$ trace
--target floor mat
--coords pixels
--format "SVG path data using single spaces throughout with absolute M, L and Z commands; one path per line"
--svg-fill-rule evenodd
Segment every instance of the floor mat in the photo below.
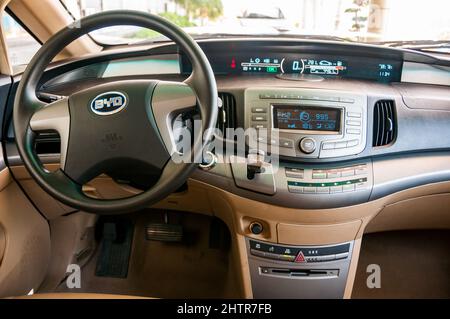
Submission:
M 360 257 L 352 297 L 357 298 L 450 298 L 450 231 L 439 231 L 404 231 L 369 234 L 363 237 Z M 369 275 L 366 270 L 369 264 L 376 264 L 380 266 L 381 272 L 381 288 L 368 289 L 366 282 Z
M 120 278 L 126 278 L 128 273 L 128 269 L 132 246 L 134 225 L 129 219 L 125 221 L 115 222 L 107 222 L 103 224 L 103 234 L 101 242 L 100 251 L 97 261 L 95 274 L 96 276 Z
M 57 290 L 61 292 L 78 292 L 107 293 L 166 298 L 239 298 L 239 290 L 234 272 L 230 265 L 229 252 L 222 249 L 211 248 L 209 230 L 211 223 L 211 217 L 193 214 L 181 213 L 181 220 L 184 230 L 183 243 L 169 243 L 145 240 L 145 226 L 149 223 L 162 221 L 160 215 L 151 212 L 137 215 L 130 261 L 127 278 L 100 277 L 95 275 L 96 265 L 100 252 L 81 270 L 81 288 L 75 291 L 67 289 L 64 283 Z

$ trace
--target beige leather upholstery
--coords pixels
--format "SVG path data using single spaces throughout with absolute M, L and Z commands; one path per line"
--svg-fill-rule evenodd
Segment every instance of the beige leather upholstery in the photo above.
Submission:
M 103 294 L 85 293 L 46 293 L 44 294 L 36 294 L 28 296 L 24 296 L 13 298 L 14 299 L 151 299 L 153 298 L 122 295 Z

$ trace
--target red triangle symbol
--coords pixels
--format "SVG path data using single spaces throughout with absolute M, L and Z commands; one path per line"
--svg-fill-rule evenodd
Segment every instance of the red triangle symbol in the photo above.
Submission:
M 303 263 L 306 262 L 304 255 L 302 251 L 300 251 L 296 257 L 295 262 L 299 263 Z

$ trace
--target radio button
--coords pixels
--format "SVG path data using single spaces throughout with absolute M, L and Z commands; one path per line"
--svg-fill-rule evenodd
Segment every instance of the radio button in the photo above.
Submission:
M 360 175 L 367 174 L 367 168 L 363 166 L 359 167 L 356 167 L 355 170 L 355 175 Z
M 341 142 L 336 142 L 335 145 L 335 149 L 339 149 L 346 148 L 347 146 L 347 142 L 345 141 Z
M 341 177 L 341 172 L 335 171 L 329 171 L 327 174 L 327 178 L 330 179 L 337 178 Z
M 342 186 L 331 186 L 330 188 L 330 192 L 331 194 L 336 193 L 342 193 Z
M 303 169 L 291 168 L 286 168 L 286 177 L 289 177 L 303 179 L 304 177 L 304 171 Z
M 253 128 L 258 129 L 263 129 L 267 128 L 267 124 L 257 123 L 253 123 L 252 126 Z
M 311 194 L 312 194 L 316 193 L 316 187 L 304 187 L 304 193 Z
M 346 169 L 341 171 L 341 176 L 344 177 L 354 176 L 355 175 L 355 171 L 352 169 Z
M 252 109 L 252 113 L 267 113 L 267 108 L 259 107 L 253 107 Z
M 361 130 L 359 129 L 347 129 L 346 132 L 348 134 L 359 135 L 361 134 Z
M 313 171 L 312 176 L 313 179 L 326 179 L 327 177 L 327 173 L 324 171 Z
M 355 185 L 353 184 L 347 184 L 342 186 L 343 190 L 343 192 L 351 192 L 355 190 Z
M 347 122 L 346 122 L 348 126 L 361 126 L 361 122 L 356 120 L 347 120 Z
M 361 113 L 351 112 L 347 112 L 347 116 L 351 118 L 361 118 Z
M 265 115 L 256 115 L 252 116 L 252 121 L 267 121 L 267 116 Z
M 335 149 L 335 143 L 330 143 L 330 142 L 328 143 L 323 143 L 322 145 L 322 149 L 325 150 L 330 150 Z
M 288 186 L 288 191 L 291 193 L 300 193 L 300 194 L 304 193 L 304 187 L 296 186 Z
M 330 188 L 328 187 L 317 187 L 317 193 L 320 194 L 329 194 L 330 192 Z
M 316 143 L 314 139 L 310 138 L 304 138 L 300 141 L 299 146 L 301 151 L 306 154 L 312 154 L 316 149 Z
M 292 140 L 280 139 L 279 141 L 279 145 L 280 147 L 289 148 L 293 148 L 294 146 L 294 142 Z

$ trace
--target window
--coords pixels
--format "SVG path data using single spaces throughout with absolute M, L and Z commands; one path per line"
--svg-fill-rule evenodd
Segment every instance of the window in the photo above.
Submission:
M 6 12 L 3 12 L 2 19 L 2 27 L 3 29 L 9 56 L 9 60 L 13 68 L 13 72 L 16 73 L 24 70 L 26 66 L 42 45 L 35 39 L 10 15 Z
M 427 40 L 446 41 L 450 40 L 450 1 L 445 0 L 273 0 L 101 0 L 60 0 L 76 19 L 99 12 L 116 9 L 133 9 L 160 15 L 173 22 L 195 37 L 202 38 L 209 38 L 239 35 L 249 36 L 256 35 L 299 37 L 306 36 L 310 38 L 314 36 L 324 37 L 328 36 L 362 42 L 411 41 L 422 41 Z M 115 28 L 107 28 L 95 31 L 91 35 L 97 42 L 107 44 L 121 44 L 148 41 L 156 42 L 162 40 L 157 32 L 126 26 Z

